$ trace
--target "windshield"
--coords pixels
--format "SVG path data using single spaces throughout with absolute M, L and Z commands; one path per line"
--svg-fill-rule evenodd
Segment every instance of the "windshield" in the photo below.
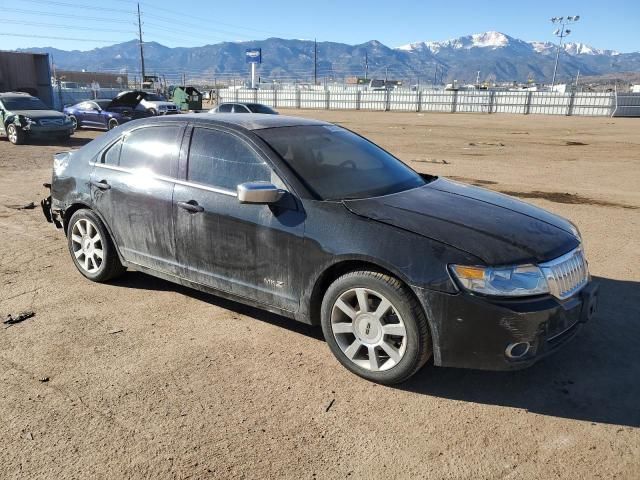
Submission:
M 145 98 L 146 100 L 153 101 L 167 101 L 167 99 L 161 95 L 157 94 L 147 94 Z
M 254 113 L 269 114 L 277 114 L 274 110 L 267 106 L 260 104 L 245 104 L 245 106 L 249 108 L 250 111 Z
M 10 111 L 19 110 L 50 110 L 41 100 L 35 97 L 25 96 L 23 97 L 6 97 L 1 99 L 6 109 Z
M 258 130 L 254 131 L 280 155 L 297 174 L 310 190 L 323 200 L 339 200 L 363 198 L 385 195 L 422 186 L 425 182 L 420 175 L 409 168 L 400 161 L 371 142 L 345 129 L 335 126 L 293 126 Z

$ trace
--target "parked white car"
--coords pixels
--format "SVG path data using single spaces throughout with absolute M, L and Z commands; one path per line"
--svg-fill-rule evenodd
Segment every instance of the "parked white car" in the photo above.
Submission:
M 143 109 L 154 115 L 178 114 L 180 111 L 179 107 L 174 103 L 167 100 L 163 95 L 152 93 L 144 92 L 145 94 L 137 108 L 138 109 Z

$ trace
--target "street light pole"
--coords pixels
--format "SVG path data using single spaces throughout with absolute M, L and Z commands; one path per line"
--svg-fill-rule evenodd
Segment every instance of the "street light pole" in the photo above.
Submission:
M 554 24 L 559 24 L 560 28 L 555 30 L 553 33 L 560 38 L 560 41 L 557 48 L 552 81 L 552 90 L 555 85 L 556 78 L 560 52 L 563 43 L 563 39 L 571 33 L 571 30 L 566 28 L 565 29 L 566 25 L 574 23 L 580 20 L 580 16 L 569 16 L 565 17 L 552 17 L 550 21 Z

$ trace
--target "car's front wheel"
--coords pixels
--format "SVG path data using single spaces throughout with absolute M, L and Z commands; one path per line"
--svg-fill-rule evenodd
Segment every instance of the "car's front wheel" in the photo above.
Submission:
M 73 130 L 74 132 L 80 128 L 80 126 L 78 123 L 77 117 L 76 117 L 73 115 L 72 115 L 69 117 L 72 124 Z
M 108 130 L 111 130 L 119 126 L 119 122 L 115 119 L 110 119 L 108 123 Z
M 424 311 L 410 291 L 397 279 L 379 272 L 367 271 L 354 271 L 341 276 L 330 285 L 323 300 L 321 310 L 321 322 L 324 336 L 332 352 L 346 368 L 360 376 L 382 384 L 394 384 L 406 380 L 420 369 L 432 354 L 431 339 Z
M 74 263 L 80 272 L 87 278 L 96 282 L 105 282 L 118 276 L 126 270 L 121 263 L 112 241 L 104 225 L 95 213 L 87 209 L 82 209 L 75 212 L 70 219 L 67 233 L 69 250 Z
M 7 136 L 10 142 L 14 145 L 22 145 L 25 141 L 25 133 L 19 128 L 14 124 L 9 124 L 6 128 Z

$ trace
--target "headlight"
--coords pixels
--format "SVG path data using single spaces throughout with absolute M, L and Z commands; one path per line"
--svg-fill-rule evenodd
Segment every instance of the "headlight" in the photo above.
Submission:
M 540 268 L 534 265 L 527 265 L 508 267 L 487 267 L 452 265 L 451 270 L 462 287 L 473 292 L 487 295 L 517 297 L 543 294 L 549 292 L 548 284 Z
M 28 130 L 30 129 L 32 125 L 37 125 L 37 122 L 32 119 L 29 117 L 21 115 L 20 116 L 19 114 L 18 119 L 23 129 L 24 130 Z
M 582 245 L 582 238 L 581 233 L 577 226 L 571 222 L 569 222 L 571 227 L 572 232 L 574 235 L 580 242 Z

